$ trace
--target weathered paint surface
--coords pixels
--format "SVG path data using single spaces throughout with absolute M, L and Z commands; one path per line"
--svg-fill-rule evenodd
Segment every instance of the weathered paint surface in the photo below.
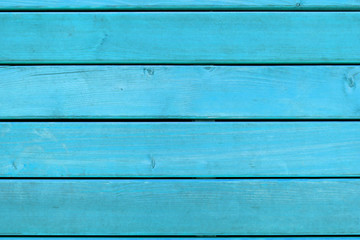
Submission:
M 298 177 L 311 176 L 315 177 L 360 176 L 360 147 L 360 124 L 356 122 L 297 122 L 293 123 L 278 122 L 200 123 L 183 122 L 177 123 L 92 123 L 51 123 L 41 122 L 39 123 L 0 123 L 1 177 Z
M 177 179 L 149 180 L 142 179 L 134 180 L 0 180 L 0 234 L 5 235 L 118 235 L 237 235 L 302 235 L 317 234 L 328 235 L 359 234 L 360 197 L 359 199 L 360 179 L 278 179 L 228 180 L 224 179 L 182 180 Z
M 172 63 L 177 64 L 218 64 L 271 63 L 275 64 L 304 63 L 360 63 L 360 47 L 358 43 L 360 38 L 360 12 L 354 12 L 64 12 L 18 12 L 14 13 L 0 12 L 0 30 L 1 34 L 0 43 L 0 63 L 11 64 L 88 63 L 96 63 L 109 64 L 113 63 L 160 64 Z
M 187 9 L 192 10 L 196 9 L 201 10 L 360 10 L 360 2 L 357 0 L 276 0 L 84 0 L 80 1 L 62 0 L 4 0 L 0 2 L 0 10 L 7 10 L 78 10 L 96 9 L 105 10 L 170 10 L 174 9 L 187 10 Z
M 99 66 L 76 66 L 0 66 L 0 118 L 90 118 L 189 118 L 193 119 L 204 118 L 250 119 L 255 118 L 295 118 L 336 118 L 343 119 L 360 117 L 360 66 L 196 66 Z

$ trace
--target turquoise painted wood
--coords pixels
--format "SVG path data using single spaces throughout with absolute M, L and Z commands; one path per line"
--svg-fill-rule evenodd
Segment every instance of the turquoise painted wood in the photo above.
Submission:
M 226 119 L 271 118 L 360 118 L 360 87 L 360 66 L 354 66 L 166 66 L 1 66 L 0 71 L 0 117 L 4 119 L 9 118 L 145 118 L 199 118 Z
M 238 236 L 218 239 L 269 240 L 295 240 L 297 236 L 310 240 L 331 239 L 360 239 L 360 121 L 316 122 L 254 122 L 253 119 L 360 119 L 359 71 L 360 57 L 360 0 L 354 0 L 127 0 L 84 0 L 80 1 L 58 0 L 4 0 L 0 4 L 0 118 L 0 125 L 0 240 L 34 240 L 46 236 L 43 240 L 76 240 L 94 239 L 103 240 L 108 236 L 121 240 L 140 239 L 212 239 L 216 236 Z M 132 119 L 244 119 L 248 122 L 136 122 Z M 54 119 L 127 119 L 129 122 L 50 122 Z M 50 121 L 40 122 L 14 122 L 13 119 L 45 119 Z
M 3 10 L 64 10 L 85 10 L 89 9 L 112 10 L 152 10 L 156 9 L 163 10 L 169 9 L 218 10 L 360 10 L 360 2 L 357 0 L 275 0 L 81 0 L 83 1 L 57 0 L 5 0 L 0 3 L 0 9 Z
M 93 122 L 63 123 L 22 123 L 0 123 L 0 157 L 0 177 L 310 177 L 360 176 L 360 122 L 253 122 L 223 123 L 215 122 L 209 123 L 193 122 L 171 123 L 97 123 Z
M 1 12 L 0 17 L 0 30 L 1 34 L 0 43 L 0 63 L 7 64 L 92 63 L 100 63 L 104 64 L 119 63 L 164 63 L 217 64 L 272 63 L 276 64 L 285 63 L 360 63 L 360 12 L 354 12 L 86 12 L 78 13 L 74 12 L 36 13 L 17 12 L 17 13 Z
M 360 203 L 360 179 L 287 179 L 227 180 L 223 179 L 205 180 L 140 180 L 0 180 L 0 234 L 5 235 L 160 235 L 307 235 L 358 235 L 360 231 L 359 227 Z

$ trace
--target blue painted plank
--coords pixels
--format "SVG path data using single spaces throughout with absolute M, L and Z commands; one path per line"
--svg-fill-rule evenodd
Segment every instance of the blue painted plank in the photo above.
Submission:
M 51 123 L 45 122 L 25 123 L 0 123 L 0 177 L 195 177 L 317 177 L 360 176 L 360 122 L 223 122 L 203 123 L 199 122 L 165 123 L 133 123 L 129 122 L 119 123 L 94 122 L 88 123 L 61 122 Z
M 360 179 L 286 179 L 226 180 L 222 179 L 206 180 L 140 180 L 0 180 L 0 235 L 151 235 L 345 235 L 360 234 L 359 223 L 360 207 Z
M 80 1 L 60 0 L 4 0 L 0 2 L 0 10 L 46 10 L 50 9 L 61 10 L 84 10 L 89 9 L 112 10 L 152 10 L 156 9 L 163 10 L 169 9 L 216 10 L 218 9 L 223 10 L 360 10 L 360 2 L 356 0 L 270 0 L 84 0 Z
M 0 66 L 0 119 L 27 118 L 190 118 L 194 119 L 201 118 L 223 119 L 244 118 L 360 118 L 360 112 L 360 78 L 360 66 L 354 66 L 167 66 Z
M 212 64 L 277 63 L 360 63 L 360 47 L 358 43 L 360 38 L 360 12 L 354 12 L 104 12 L 74 12 L 66 13 L 58 12 L 52 13 L 40 12 L 34 13 L 18 12 L 14 13 L 2 12 L 0 16 L 0 30 L 1 34 L 0 43 L 0 63 L 6 64 L 51 63 L 137 63 Z

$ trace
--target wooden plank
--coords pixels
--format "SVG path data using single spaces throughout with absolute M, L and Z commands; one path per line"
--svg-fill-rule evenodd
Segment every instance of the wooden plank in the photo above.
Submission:
M 173 10 L 171 9 L 180 10 L 188 9 L 195 10 L 280 10 L 360 10 L 360 5 L 359 1 L 353 0 L 267 0 L 100 0 L 84 0 L 80 1 L 60 0 L 5 0 L 0 2 L 0 10 L 47 10 L 51 9 L 60 10 L 85 10 L 89 9 L 110 10 Z
M 136 180 L 0 180 L 0 235 L 154 235 L 320 235 L 358 235 L 360 231 L 359 227 L 360 203 L 359 193 L 360 189 L 360 179 L 280 179 L 226 180 L 222 179 L 204 180 L 147 180 L 140 179 Z
M 59 122 L 53 123 L 44 122 L 26 123 L 0 123 L 0 163 L 1 177 L 284 177 L 315 177 L 360 176 L 360 122 L 354 122 L 225 122 L 203 123 L 199 122 L 161 123 L 135 123 L 131 122 L 119 123 L 103 122 L 77 123 L 71 122 L 63 123 Z
M 6 64 L 83 63 L 121 63 L 158 64 L 169 63 L 180 64 L 184 63 L 195 64 L 218 64 L 271 63 L 275 64 L 288 63 L 360 63 L 360 57 L 360 12 L 354 12 L 94 12 L 73 12 L 67 13 L 57 12 L 53 13 L 39 12 L 35 13 L 19 12 L 14 13 L 2 12 L 0 16 L 0 30 L 1 34 L 0 43 L 0 63 Z
M 219 118 L 224 119 L 275 118 L 360 118 L 360 90 L 357 86 L 360 82 L 360 66 L 170 66 L 0 66 L 0 119 L 27 118 L 194 118 Z

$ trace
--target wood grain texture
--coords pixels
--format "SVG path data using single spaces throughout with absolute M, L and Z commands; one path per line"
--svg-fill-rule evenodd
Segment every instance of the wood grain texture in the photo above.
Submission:
M 18 12 L 14 13 L 2 12 L 0 16 L 0 30 L 1 34 L 0 43 L 0 63 L 6 64 L 51 63 L 122 63 L 157 64 L 170 63 L 179 64 L 183 63 L 198 64 L 287 63 L 360 63 L 360 12 L 354 12 L 104 12 L 63 13 L 59 12 L 52 13 L 40 12 L 34 13 Z
M 5 235 L 146 235 L 304 235 L 341 235 L 345 234 L 352 235 L 360 233 L 359 227 L 360 203 L 359 193 L 360 189 L 360 179 L 294 179 L 220 180 L 140 180 L 0 180 L 0 234 Z
M 360 123 L 356 122 L 241 122 L 236 123 L 226 122 L 203 123 L 199 122 L 165 123 L 91 123 L 49 123 L 45 122 L 35 123 L 23 123 L 0 123 L 0 160 L 1 177 L 259 177 L 348 176 L 360 176 Z
M 63 10 L 75 9 L 76 10 L 97 9 L 104 10 L 152 10 L 157 9 L 161 10 L 172 9 L 190 9 L 215 10 L 219 9 L 224 10 L 360 10 L 360 1 L 356 0 L 270 0 L 84 0 L 80 1 L 62 0 L 4 0 L 0 2 L 0 10 L 46 10 L 50 9 Z
M 0 66 L 0 118 L 144 118 L 210 118 L 214 119 L 253 118 L 360 118 L 360 79 L 360 66 L 197 66 L 7 66 Z

